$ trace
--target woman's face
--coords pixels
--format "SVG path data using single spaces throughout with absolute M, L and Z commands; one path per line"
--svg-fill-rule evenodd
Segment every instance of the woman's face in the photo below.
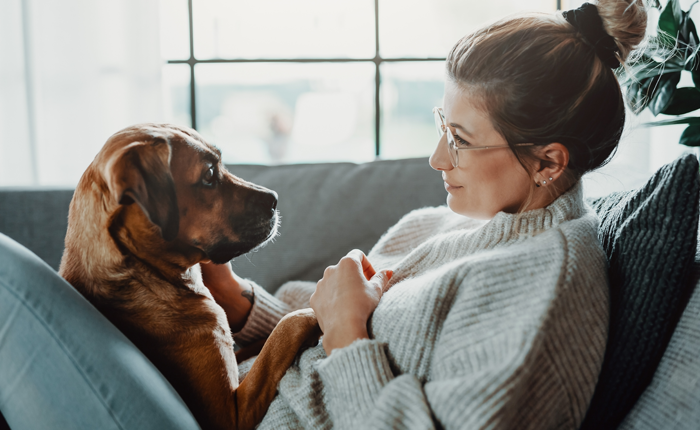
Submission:
M 442 172 L 442 177 L 448 194 L 447 203 L 451 210 L 459 214 L 478 219 L 490 219 L 500 211 L 516 213 L 529 195 L 531 179 L 512 151 L 507 146 L 506 140 L 496 131 L 487 115 L 471 103 L 469 93 L 464 91 L 455 83 L 448 79 L 445 85 L 445 90 L 443 111 L 446 125 L 451 130 L 458 148 L 493 146 L 504 146 L 504 148 L 459 151 L 459 166 L 453 167 L 448 152 L 447 134 L 443 135 L 430 159 L 431 167 Z

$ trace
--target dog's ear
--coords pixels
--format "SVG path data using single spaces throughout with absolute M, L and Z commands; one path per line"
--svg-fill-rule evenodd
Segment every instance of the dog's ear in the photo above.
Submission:
M 179 216 L 177 198 L 174 184 L 170 169 L 171 148 L 169 143 L 163 139 L 157 139 L 151 142 L 134 142 L 122 149 L 113 157 L 107 168 L 108 185 L 113 198 L 121 205 L 129 205 L 136 202 L 151 221 L 160 228 L 162 237 L 167 241 L 171 241 L 177 236 L 179 227 Z

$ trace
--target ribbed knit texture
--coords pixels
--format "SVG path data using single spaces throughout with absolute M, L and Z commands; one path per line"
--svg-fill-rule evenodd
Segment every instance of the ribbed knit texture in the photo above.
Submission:
M 639 190 L 612 194 L 592 202 L 601 217 L 600 238 L 610 263 L 611 313 L 609 338 L 600 380 L 582 429 L 589 430 L 616 428 L 625 417 L 651 380 L 689 297 L 692 286 L 685 281 L 695 256 L 698 222 L 698 204 L 700 181 L 698 161 L 695 155 L 687 155 L 663 167 Z
M 576 429 L 582 420 L 595 387 L 604 352 L 608 318 L 608 295 L 605 256 L 597 238 L 597 216 L 583 204 L 580 185 L 575 186 L 548 207 L 518 215 L 499 213 L 490 222 L 476 221 L 454 214 L 446 207 L 419 209 L 408 214 L 382 237 L 367 256 L 377 269 L 393 268 L 394 275 L 369 323 L 370 339 L 357 341 L 327 357 L 321 345 L 305 351 L 280 382 L 278 393 L 259 429 L 300 428 L 383 429 L 460 428 Z M 277 314 L 264 312 L 285 307 L 257 285 L 254 307 L 243 334 L 264 332 Z M 297 283 L 284 286 L 278 294 L 288 298 L 298 293 L 297 303 L 304 303 L 313 288 Z
M 700 426 L 700 281 L 700 266 L 697 253 L 692 277 L 695 290 L 676 328 L 652 381 L 620 426 L 618 430 L 697 430 Z
M 245 346 L 270 334 L 282 317 L 295 309 L 288 304 L 280 300 L 266 300 L 265 295 L 269 296 L 264 289 L 251 280 L 245 279 L 253 288 L 255 300 L 246 324 L 241 331 L 233 335 L 237 344 Z M 263 297 L 258 296 L 263 295 Z

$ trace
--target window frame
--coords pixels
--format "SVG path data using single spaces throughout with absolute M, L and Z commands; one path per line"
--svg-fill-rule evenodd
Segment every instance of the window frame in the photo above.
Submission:
M 381 143 L 380 139 L 381 127 L 381 64 L 392 62 L 434 62 L 445 61 L 447 58 L 431 57 L 422 58 L 418 57 L 403 57 L 385 58 L 380 55 L 379 22 L 379 0 L 374 0 L 374 10 L 375 54 L 373 58 L 298 58 L 294 59 L 284 58 L 240 59 L 216 59 L 198 60 L 194 54 L 193 7 L 193 0 L 188 0 L 189 50 L 189 58 L 185 60 L 167 60 L 167 64 L 188 64 L 190 71 L 190 105 L 191 127 L 197 131 L 196 75 L 194 67 L 198 64 L 236 63 L 364 63 L 374 62 L 375 70 L 374 116 L 375 120 L 375 157 L 379 158 L 381 153 Z M 556 10 L 561 10 L 561 0 L 556 0 Z

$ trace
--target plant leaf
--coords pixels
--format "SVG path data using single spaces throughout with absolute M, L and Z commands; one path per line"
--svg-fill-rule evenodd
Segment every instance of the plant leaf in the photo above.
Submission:
M 695 147 L 700 146 L 700 125 L 689 125 L 684 131 L 681 136 L 679 143 L 686 146 Z
M 696 87 L 700 87 L 700 72 L 694 71 L 692 73 L 693 84 L 694 83 Z
M 661 126 L 683 124 L 700 125 L 700 117 L 682 117 L 682 118 L 662 120 L 658 121 L 648 122 L 643 124 L 644 127 L 648 127 Z
M 649 107 L 654 116 L 655 116 L 664 111 L 668 106 L 679 82 L 681 73 L 679 72 L 674 72 L 672 73 L 666 73 L 658 77 L 658 83 L 652 82 L 649 90 L 651 91 Z
M 648 95 L 650 84 L 654 81 L 658 81 L 658 77 L 650 77 L 637 82 L 631 82 L 627 87 L 627 98 L 634 110 L 638 112 L 647 107 L 651 99 L 649 93 Z
M 677 37 L 682 20 L 682 11 L 678 0 L 669 0 L 666 6 L 660 15 L 658 25 L 658 32 L 664 32 L 673 38 L 674 42 Z M 661 41 L 665 44 L 669 44 L 667 38 L 661 38 Z
M 679 45 L 688 45 L 692 47 L 697 46 L 697 31 L 693 21 L 690 17 L 690 12 L 681 11 L 681 20 L 679 24 L 678 31 L 678 37 Z
M 628 86 L 631 82 L 644 80 L 642 79 L 653 77 L 667 73 L 679 72 L 679 71 L 683 70 L 683 65 L 671 61 L 662 63 L 648 57 L 643 57 L 633 64 L 627 66 L 627 70 L 623 69 L 619 72 L 620 82 L 622 86 Z
M 694 87 L 684 87 L 682 88 L 677 88 L 675 92 L 674 92 L 668 105 L 661 113 L 669 115 L 680 115 L 700 109 L 700 91 Z

